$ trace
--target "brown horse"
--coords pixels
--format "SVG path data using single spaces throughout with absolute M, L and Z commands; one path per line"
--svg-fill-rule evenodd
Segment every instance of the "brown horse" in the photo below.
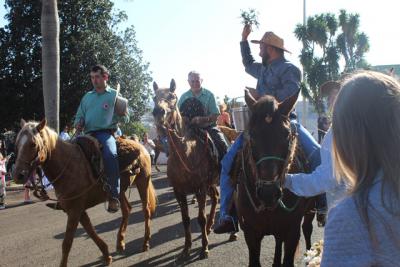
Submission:
M 265 235 L 273 235 L 276 243 L 273 267 L 281 266 L 282 246 L 283 242 L 285 252 L 282 266 L 293 266 L 295 253 L 300 237 L 300 225 L 303 217 L 315 200 L 298 197 L 288 190 L 282 188 L 287 171 L 293 172 L 300 164 L 292 164 L 300 151 L 298 147 L 296 130 L 290 126 L 289 115 L 297 99 L 297 95 L 292 96 L 282 103 L 278 104 L 272 96 L 265 96 L 256 101 L 246 92 L 246 102 L 252 112 L 250 119 L 248 130 L 244 135 L 244 145 L 236 163 L 235 175 L 239 184 L 235 201 L 238 212 L 240 225 L 244 232 L 245 238 L 249 251 L 249 266 L 260 266 L 260 258 L 261 241 Z M 306 240 L 310 240 L 312 228 L 307 225 L 305 235 Z M 314 215 L 307 214 L 307 224 L 311 223 Z
M 16 143 L 17 158 L 13 177 L 17 183 L 24 183 L 29 175 L 40 164 L 49 180 L 53 184 L 58 201 L 61 207 L 66 213 L 68 217 L 66 231 L 62 246 L 62 257 L 60 266 L 67 266 L 68 256 L 79 221 L 102 252 L 106 264 L 108 265 L 113 261 L 107 245 L 96 233 L 85 210 L 107 200 L 108 195 L 103 189 L 103 184 L 100 177 L 95 177 L 89 162 L 81 149 L 78 145 L 62 141 L 55 131 L 46 126 L 46 119 L 39 123 L 35 122 L 26 122 L 21 120 L 21 130 L 18 135 Z M 125 234 L 127 226 L 129 213 L 132 208 L 125 195 L 128 186 L 134 181 L 138 189 L 142 202 L 145 219 L 145 233 L 143 251 L 148 250 L 150 235 L 150 216 L 154 212 L 156 204 L 155 191 L 151 179 L 151 166 L 149 154 L 144 152 L 144 148 L 134 141 L 119 138 L 117 141 L 120 167 L 121 189 L 120 199 L 122 215 L 122 219 L 117 238 L 117 250 L 122 252 L 125 248 Z M 133 177 L 129 166 L 136 166 L 135 176 Z
M 218 127 L 222 133 L 223 133 L 230 143 L 234 142 L 237 137 L 241 134 L 234 129 L 226 126 L 218 125 Z
M 188 211 L 187 194 L 195 194 L 197 199 L 199 208 L 198 219 L 202 234 L 202 250 L 199 258 L 206 258 L 209 252 L 208 247 L 208 235 L 214 222 L 216 207 L 219 196 L 217 186 L 219 179 L 219 170 L 217 161 L 213 159 L 209 151 L 208 145 L 204 144 L 199 136 L 193 135 L 182 118 L 177 107 L 177 97 L 174 92 L 176 87 L 173 79 L 169 88 L 160 89 L 156 83 L 153 84 L 155 95 L 155 106 L 153 112 L 157 127 L 160 136 L 168 136 L 169 153 L 167 169 L 167 176 L 172 186 L 177 200 L 180 206 L 183 224 L 185 231 L 185 245 L 180 259 L 184 259 L 189 256 L 192 243 L 190 227 L 190 220 Z M 207 193 L 211 199 L 211 210 L 207 219 L 205 210 Z

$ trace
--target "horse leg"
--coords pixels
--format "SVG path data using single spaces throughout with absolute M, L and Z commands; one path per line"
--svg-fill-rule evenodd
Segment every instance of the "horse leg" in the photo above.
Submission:
M 190 219 L 188 209 L 187 198 L 185 194 L 184 193 L 180 193 L 175 190 L 174 191 L 175 195 L 180 207 L 181 211 L 182 220 L 184 228 L 185 234 L 185 245 L 183 250 L 180 256 L 181 259 L 185 259 L 189 257 L 190 251 L 192 244 L 191 234 L 190 227 Z
M 73 241 L 74 235 L 76 231 L 81 215 L 81 211 L 75 211 L 71 212 L 66 213 L 68 214 L 67 225 L 64 239 L 62 245 L 62 259 L 60 265 L 60 266 L 65 267 L 67 266 L 68 257 Z
M 274 261 L 272 266 L 275 267 L 281 267 L 282 261 L 282 240 L 276 237 L 275 238 L 275 246 Z
M 247 228 L 244 232 L 246 243 L 248 247 L 249 253 L 249 266 L 254 267 L 259 267 L 261 266 L 260 261 L 260 256 L 261 242 L 263 238 L 263 235 L 259 233 L 252 229 L 248 229 L 251 227 L 245 227 Z
M 142 249 L 143 252 L 148 251 L 150 246 L 149 243 L 151 235 L 150 227 L 151 221 L 151 211 L 149 203 L 149 196 L 148 192 L 149 186 L 149 181 L 150 177 L 146 177 L 145 175 L 140 174 L 140 176 L 136 178 L 136 184 L 140 197 L 142 201 L 142 209 L 144 214 L 145 224 L 145 231 L 144 240 L 143 244 Z
M 209 243 L 207 234 L 206 225 L 207 221 L 206 216 L 205 205 L 206 207 L 206 192 L 200 192 L 196 194 L 196 195 L 198 202 L 199 209 L 198 216 L 198 222 L 200 226 L 202 235 L 202 250 L 200 254 L 200 259 L 208 258 L 208 254 L 209 252 L 208 247 L 208 243 Z
M 315 213 L 313 212 L 306 212 L 305 216 L 304 214 L 304 219 L 302 225 L 302 229 L 306 244 L 306 249 L 309 250 L 311 249 L 311 237 L 313 229 L 313 227 L 312 223 L 315 216 Z
M 129 215 L 132 208 L 125 194 L 125 192 L 121 192 L 121 196 L 120 198 L 121 202 L 121 206 L 122 218 L 120 227 L 117 236 L 117 250 L 120 254 L 121 253 L 125 250 L 125 238 Z
M 82 213 L 80 220 L 81 225 L 82 225 L 87 233 L 90 237 L 96 244 L 102 252 L 105 263 L 107 266 L 111 264 L 112 260 L 112 258 L 109 252 L 107 244 L 101 239 L 95 231 L 88 215 L 86 211 Z
M 211 207 L 210 214 L 208 215 L 206 228 L 207 234 L 208 236 L 211 232 L 211 228 L 214 223 L 215 219 L 216 209 L 218 201 L 218 197 L 219 195 L 217 190 L 218 190 L 215 186 L 211 186 L 209 189 L 209 195 L 211 199 Z
M 291 232 L 287 234 L 288 238 L 284 241 L 284 248 L 285 254 L 284 252 L 283 266 L 286 267 L 294 267 L 294 259 L 298 244 L 299 244 L 300 236 L 300 225 L 301 221 L 300 221 L 292 225 L 297 228 L 295 229 Z

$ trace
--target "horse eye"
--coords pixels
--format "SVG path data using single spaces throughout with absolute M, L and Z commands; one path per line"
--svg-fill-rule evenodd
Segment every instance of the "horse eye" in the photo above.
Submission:
M 33 147 L 36 147 L 36 145 L 37 144 L 33 143 L 32 142 L 31 147 L 35 148 Z

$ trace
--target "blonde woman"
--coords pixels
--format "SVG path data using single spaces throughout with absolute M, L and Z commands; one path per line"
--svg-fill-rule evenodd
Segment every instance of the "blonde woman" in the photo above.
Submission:
M 330 210 L 324 238 L 324 250 L 321 266 L 353 266 L 399 266 L 400 262 L 400 118 L 400 84 L 392 78 L 386 75 L 374 72 L 364 72 L 353 75 L 344 83 L 336 101 L 333 114 L 333 158 L 337 177 L 344 177 L 345 183 L 352 185 L 349 195 Z

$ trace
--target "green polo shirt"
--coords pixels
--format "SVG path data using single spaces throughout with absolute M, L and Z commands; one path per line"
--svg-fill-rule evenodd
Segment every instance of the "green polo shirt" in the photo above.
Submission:
M 206 116 L 215 115 L 219 115 L 220 113 L 216 100 L 213 93 L 205 88 L 201 88 L 201 93 L 197 96 L 195 96 L 190 89 L 181 96 L 178 102 L 178 107 L 180 108 L 183 102 L 189 98 L 195 97 L 196 98 L 202 103 L 205 108 Z
M 112 129 L 117 129 L 117 124 L 120 120 L 118 116 L 114 112 L 114 108 L 117 91 L 109 87 L 107 87 L 104 92 L 100 94 L 94 89 L 86 93 L 82 99 L 77 111 L 74 123 L 75 127 L 79 122 L 82 118 L 84 121 L 84 132 L 86 133 L 94 131 Z M 122 121 L 127 122 L 129 121 L 129 115 L 122 116 Z

